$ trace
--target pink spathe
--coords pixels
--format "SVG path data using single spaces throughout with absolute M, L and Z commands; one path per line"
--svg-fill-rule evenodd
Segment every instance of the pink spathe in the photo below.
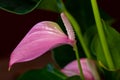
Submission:
M 42 22 L 41 22 L 37 24 L 34 26 L 33 27 L 22 40 L 14 50 L 11 55 L 10 57 L 9 68 L 11 68 L 11 66 L 15 63 L 29 61 L 34 59 L 42 55 L 49 50 L 59 46 L 62 45 L 67 44 L 73 46 L 75 40 L 71 39 L 73 40 L 69 39 L 69 38 L 61 29 L 57 23 L 50 21 L 44 21 Z M 65 26 L 68 27 L 70 26 Z M 62 19 L 64 19 L 63 17 Z M 67 19 L 66 17 L 65 19 Z
M 61 71 L 65 74 L 70 77 L 71 76 L 73 76 L 78 75 L 78 77 L 80 73 L 79 70 L 77 60 L 75 60 L 71 62 L 62 69 Z M 81 65 L 85 79 L 86 80 L 95 80 L 94 74 L 93 73 L 91 67 L 87 61 L 88 61 L 88 60 L 83 58 L 83 59 L 80 60 Z M 95 63 L 91 60 L 90 59 L 89 61 L 92 66 L 95 66 Z

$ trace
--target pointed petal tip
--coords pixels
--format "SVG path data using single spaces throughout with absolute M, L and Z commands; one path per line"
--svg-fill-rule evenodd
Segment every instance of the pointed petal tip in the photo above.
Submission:
M 8 72 L 9 71 L 10 71 L 12 66 L 9 62 Z
M 9 67 L 8 70 L 9 72 L 11 69 L 11 67 Z
M 16 63 L 18 62 L 14 62 L 16 61 L 12 59 L 12 55 L 11 54 L 9 63 L 8 67 L 8 71 L 10 71 L 12 67 L 15 63 Z

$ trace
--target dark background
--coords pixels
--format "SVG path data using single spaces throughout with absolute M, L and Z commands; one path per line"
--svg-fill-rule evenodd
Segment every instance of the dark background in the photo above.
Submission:
M 102 8 L 104 11 L 105 12 L 109 15 L 114 19 L 117 20 L 113 23 L 113 27 L 120 32 L 120 0 L 97 0 L 100 8 Z
M 53 61 L 50 57 L 50 53 L 43 55 L 42 57 L 32 61 L 25 63 L 21 63 L 14 65 L 10 72 L 8 70 L 7 72 L 9 57 L 12 51 L 17 45 L 20 41 L 25 35 L 32 27 L 32 26 L 41 21 L 49 20 L 50 21 L 56 21 L 59 16 L 60 15 L 53 12 L 46 11 L 40 10 L 35 10 L 32 12 L 28 14 L 22 15 L 18 15 L 6 12 L 7 11 L 0 10 L 0 80 L 15 80 L 15 79 L 19 74 L 23 73 L 23 72 L 31 69 L 40 68 L 46 64 L 49 63 L 53 63 Z M 113 26 L 116 30 L 120 31 L 120 4 L 119 0 L 99 0 L 98 5 L 99 3 L 99 7 L 103 9 L 105 12 L 116 20 Z M 45 63 L 42 63 L 43 62 Z

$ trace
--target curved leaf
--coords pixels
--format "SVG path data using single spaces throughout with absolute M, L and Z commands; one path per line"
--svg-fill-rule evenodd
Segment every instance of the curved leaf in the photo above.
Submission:
M 42 0 L 0 0 L 0 9 L 6 10 L 6 11 L 18 14 L 25 14 L 30 12 L 36 8 L 40 3 Z
M 97 58 L 102 66 L 107 69 L 112 70 L 116 70 L 120 69 L 120 59 L 119 61 L 120 55 L 120 33 L 118 32 L 114 29 L 108 25 L 104 22 L 103 21 L 103 26 L 106 38 L 110 53 L 110 54 L 112 58 L 112 60 L 114 64 L 115 68 L 113 69 L 108 68 L 107 62 L 105 57 L 100 43 L 99 38 L 98 36 L 95 36 L 93 41 L 92 42 L 92 49 L 94 53 L 95 51 L 95 53 L 97 57 Z
M 42 9 L 51 11 L 60 13 L 61 11 L 57 4 L 57 0 L 42 0 L 40 4 L 38 5 L 37 9 Z

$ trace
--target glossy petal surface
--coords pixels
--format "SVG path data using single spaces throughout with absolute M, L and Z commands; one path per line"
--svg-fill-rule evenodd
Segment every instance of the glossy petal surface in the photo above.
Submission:
M 74 42 L 70 40 L 67 36 L 68 35 L 65 35 L 57 24 L 53 22 L 49 21 L 45 21 L 41 22 L 35 25 L 27 34 L 14 50 L 11 55 L 10 60 L 9 67 L 11 67 L 14 63 L 23 62 L 27 61 L 32 60 L 42 55 L 49 50 L 53 48 L 61 45 L 66 44 L 72 45 L 73 43 Z

